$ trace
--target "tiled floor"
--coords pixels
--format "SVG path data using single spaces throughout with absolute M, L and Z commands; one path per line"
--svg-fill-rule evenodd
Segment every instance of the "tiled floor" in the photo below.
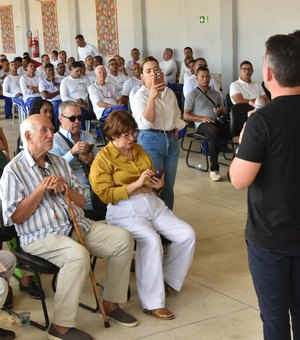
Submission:
M 89 332 L 96 339 L 122 339 L 126 340 L 135 339 L 166 339 L 233 340 L 237 339 L 254 340 L 262 339 L 262 328 L 255 294 L 247 265 L 247 259 L 244 238 L 244 228 L 246 216 L 246 191 L 239 192 L 232 188 L 228 180 L 218 183 L 211 183 L 208 173 L 198 172 L 185 166 L 185 152 L 181 151 L 176 184 L 176 199 L 174 211 L 177 215 L 191 224 L 197 232 L 197 248 L 192 266 L 187 276 L 182 292 L 178 294 L 172 293 L 167 299 L 167 307 L 177 315 L 173 321 L 160 321 L 145 315 L 142 311 L 136 295 L 134 273 L 131 277 L 132 298 L 124 307 L 139 319 L 140 325 L 134 328 L 124 328 L 112 322 L 110 329 L 105 329 L 103 324 L 98 315 L 79 308 L 78 313 L 78 327 Z M 39 302 L 31 299 L 19 292 L 16 280 L 12 279 L 15 297 L 15 311 L 31 310 L 33 319 L 42 321 Z M 25 329 L 18 326 L 11 326 L 17 334 L 17 339 L 46 339 L 46 333 L 32 327 Z M 18 134 L 18 126 L 7 120 L 1 114 L 0 123 L 4 128 L 12 151 L 15 147 L 15 141 Z M 46 288 L 47 301 L 51 317 L 53 295 L 51 291 L 49 277 L 44 276 L 43 280 Z M 92 303 L 93 299 L 90 283 L 88 281 L 82 296 L 82 300 Z M 101 278 L 105 272 L 105 263 L 100 261 L 96 268 L 97 280 L 101 282 Z M 192 155 L 192 159 L 199 163 L 202 158 L 197 155 Z M 223 166 L 220 173 L 225 176 L 228 168 Z

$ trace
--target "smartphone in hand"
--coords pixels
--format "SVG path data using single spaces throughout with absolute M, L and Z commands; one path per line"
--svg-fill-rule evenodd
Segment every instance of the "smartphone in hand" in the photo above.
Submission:
M 152 177 L 161 178 L 164 173 L 164 170 L 156 170 L 154 174 L 153 176 L 152 174 Z
M 155 73 L 154 79 L 154 83 L 155 85 L 164 84 L 164 73 L 161 71 L 159 71 Z

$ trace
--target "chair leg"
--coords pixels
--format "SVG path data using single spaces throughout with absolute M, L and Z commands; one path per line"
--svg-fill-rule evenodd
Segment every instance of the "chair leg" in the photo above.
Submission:
M 203 152 L 203 151 L 201 148 L 201 146 L 202 140 L 198 139 L 191 139 L 189 146 L 187 150 L 186 161 L 187 166 L 191 168 L 197 169 L 197 166 L 195 165 L 191 165 L 189 161 L 189 159 L 190 153 L 195 152 L 191 150 L 194 142 L 198 142 L 200 147 L 200 152 L 196 152 L 205 156 L 206 163 L 206 167 L 204 168 L 201 167 L 201 171 L 206 172 L 208 171 L 209 167 L 209 161 L 207 152 Z
M 45 298 L 44 290 L 43 290 L 41 281 L 39 273 L 32 269 L 30 269 L 35 276 L 38 289 L 40 293 L 41 298 L 40 298 L 42 306 L 44 317 L 44 324 L 41 324 L 35 321 L 31 320 L 30 323 L 33 326 L 41 330 L 45 330 L 48 329 L 50 323 L 49 322 L 49 317 L 46 303 Z M 20 266 L 17 267 L 23 270 L 28 270 L 28 267 L 20 265 Z
M 95 298 L 96 303 L 96 307 L 92 307 L 83 303 L 79 303 L 79 305 L 80 307 L 85 309 L 88 310 L 93 313 L 97 313 L 99 311 L 99 307 L 98 305 L 96 296 L 94 296 Z M 95 256 L 94 255 L 91 259 L 91 268 L 93 272 L 94 270 L 96 265 L 97 259 L 97 257 Z

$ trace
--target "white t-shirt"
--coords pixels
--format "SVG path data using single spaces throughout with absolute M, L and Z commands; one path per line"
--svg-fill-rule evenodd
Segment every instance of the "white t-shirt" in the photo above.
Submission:
M 15 76 L 9 75 L 4 79 L 3 86 L 3 95 L 7 97 L 11 97 L 11 98 L 15 97 L 15 94 L 20 93 L 22 93 L 20 86 L 20 77 L 19 75 Z
M 81 61 L 79 60 L 85 61 L 85 59 L 88 55 L 95 56 L 100 55 L 100 53 L 97 48 L 94 45 L 87 43 L 86 44 L 84 47 L 79 47 L 77 48 L 78 54 L 78 60 Z
M 128 98 L 132 89 L 138 87 L 136 86 L 141 86 L 142 81 L 141 80 L 136 78 L 137 77 L 132 77 L 128 79 L 127 79 L 124 83 L 122 91 L 122 96 L 128 96 Z
M 159 63 L 159 65 L 164 74 L 165 80 L 166 85 L 168 82 L 172 83 L 176 83 L 177 66 L 176 62 L 172 59 L 171 59 L 167 61 L 164 60 Z
M 39 97 L 41 96 L 40 93 L 33 93 L 33 91 L 27 87 L 29 86 L 33 86 L 38 87 L 39 82 L 40 78 L 36 75 L 32 78 L 27 76 L 28 75 L 24 75 L 20 77 L 20 85 L 21 91 L 23 94 L 23 98 L 24 102 L 30 97 Z
M 45 77 L 45 79 L 41 79 L 39 83 L 39 92 L 46 91 L 50 93 L 54 93 L 59 90 L 59 88 L 55 86 L 52 82 L 48 81 Z M 54 97 L 50 99 L 48 99 L 50 102 L 55 101 L 61 100 L 61 98 L 60 94 L 59 94 Z M 43 99 L 45 99 L 47 98 L 44 98 L 42 95 Z
M 61 81 L 60 88 L 61 97 L 62 101 L 71 100 L 71 101 L 75 101 L 78 99 L 82 99 L 86 101 L 88 93 L 88 88 L 90 84 L 88 78 L 86 77 L 81 76 L 78 78 L 73 78 L 70 76 L 68 76 Z
M 94 113 L 95 113 L 98 120 L 100 119 L 105 108 L 100 107 L 96 104 L 100 101 L 113 105 L 118 105 L 117 101 L 116 91 L 114 87 L 111 83 L 107 82 L 105 82 L 105 84 L 101 86 L 96 83 L 93 84 L 89 86 L 88 90 L 91 102 L 92 102 L 93 108 Z

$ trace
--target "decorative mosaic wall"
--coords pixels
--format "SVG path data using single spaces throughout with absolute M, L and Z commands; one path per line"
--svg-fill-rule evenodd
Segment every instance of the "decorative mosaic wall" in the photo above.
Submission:
M 96 10 L 97 33 L 98 47 L 99 51 L 102 56 L 107 57 L 113 56 L 119 53 L 118 34 L 117 11 L 116 0 L 95 0 Z
M 3 53 L 16 53 L 15 42 L 14 34 L 13 13 L 12 5 L 8 5 L 10 6 L 0 6 L 0 19 L 1 29 L 2 43 L 2 47 Z
M 48 55 L 51 51 L 55 50 L 59 51 L 60 48 L 59 45 L 58 26 L 57 19 L 56 0 L 51 0 L 47 1 L 42 1 L 41 3 L 42 23 L 43 31 L 44 49 L 43 53 L 47 53 Z

